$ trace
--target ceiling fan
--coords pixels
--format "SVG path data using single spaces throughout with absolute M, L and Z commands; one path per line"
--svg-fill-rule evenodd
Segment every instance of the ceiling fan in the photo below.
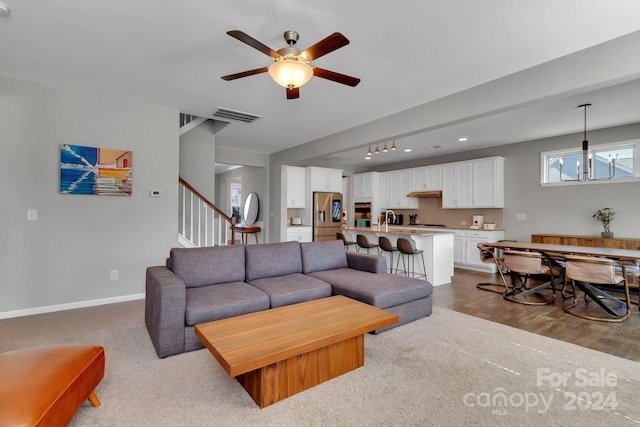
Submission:
M 268 72 L 275 82 L 286 88 L 286 99 L 299 99 L 299 87 L 307 83 L 312 76 L 322 78 L 354 87 L 359 83 L 360 79 L 317 67 L 312 67 L 308 63 L 349 44 L 349 40 L 339 32 L 335 32 L 312 46 L 302 51 L 293 47 L 299 38 L 299 34 L 295 31 L 286 31 L 283 36 L 289 46 L 275 51 L 242 31 L 234 30 L 226 32 L 227 34 L 248 45 L 271 57 L 275 62 L 269 66 L 220 77 L 225 81 L 229 81 L 261 73 Z

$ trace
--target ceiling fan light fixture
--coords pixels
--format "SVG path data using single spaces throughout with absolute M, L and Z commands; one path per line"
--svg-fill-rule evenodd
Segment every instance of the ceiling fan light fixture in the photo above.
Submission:
M 307 83 L 313 75 L 313 69 L 306 62 L 288 57 L 283 56 L 268 67 L 268 72 L 272 79 L 278 84 L 286 88 L 297 88 Z

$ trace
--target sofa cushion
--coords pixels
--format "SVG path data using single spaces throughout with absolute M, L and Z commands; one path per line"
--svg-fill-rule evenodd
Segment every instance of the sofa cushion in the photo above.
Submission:
M 318 271 L 329 270 L 348 267 L 347 259 L 342 240 L 332 240 L 330 241 L 309 242 L 300 244 L 302 258 L 303 274 L 309 274 Z
M 268 295 L 260 290 L 244 282 L 232 282 L 192 288 L 186 290 L 186 299 L 185 322 L 188 327 L 198 324 L 244 314 L 268 309 L 270 304 Z
M 333 287 L 333 293 L 346 296 L 383 309 L 427 297 L 432 294 L 432 284 L 426 281 L 408 277 L 391 274 L 377 274 L 346 268 L 331 270 L 310 273 L 311 276 L 330 283 Z
M 248 282 L 253 286 L 270 295 L 271 308 L 279 307 L 321 298 L 332 296 L 332 288 L 328 283 L 318 279 L 298 273 L 280 276 L 257 279 Z
M 173 272 L 184 281 L 186 287 L 189 288 L 229 282 L 244 281 L 245 277 L 245 259 L 244 246 L 218 246 L 216 247 L 188 248 L 172 248 L 170 254 L 171 260 L 170 264 Z
M 292 241 L 290 242 L 275 243 L 245 246 L 246 270 L 246 280 L 249 281 L 256 279 L 286 275 L 302 272 L 302 262 L 300 252 L 300 243 Z

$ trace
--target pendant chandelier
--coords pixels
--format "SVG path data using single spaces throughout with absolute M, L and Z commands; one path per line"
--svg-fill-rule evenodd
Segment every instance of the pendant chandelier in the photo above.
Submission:
M 563 179 L 563 159 L 559 158 L 560 180 L 564 182 L 573 181 L 584 181 L 609 180 L 615 177 L 616 166 L 615 166 L 618 156 L 613 157 L 609 154 L 608 163 L 608 176 L 603 178 L 595 178 L 594 173 L 595 168 L 593 161 L 594 160 L 592 152 L 589 150 L 587 136 L 587 110 L 591 105 L 590 103 L 579 105 L 579 108 L 584 110 L 584 131 L 583 135 L 581 159 L 576 162 L 576 169 L 577 179 Z
M 367 151 L 365 159 L 370 160 L 372 155 L 377 154 L 381 152 L 386 153 L 390 151 L 396 151 L 397 149 L 396 144 L 394 139 L 390 148 L 389 146 L 388 148 L 386 140 L 383 147 L 381 151 L 379 148 L 379 144 L 376 144 L 376 148 L 372 153 L 371 146 L 368 147 L 368 151 Z

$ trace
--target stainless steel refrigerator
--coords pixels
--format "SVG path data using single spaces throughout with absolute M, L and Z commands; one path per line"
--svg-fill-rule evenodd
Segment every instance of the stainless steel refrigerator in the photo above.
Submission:
M 342 194 L 338 193 L 313 192 L 313 240 L 316 241 L 336 240 L 336 233 L 341 231 L 342 219 Z

